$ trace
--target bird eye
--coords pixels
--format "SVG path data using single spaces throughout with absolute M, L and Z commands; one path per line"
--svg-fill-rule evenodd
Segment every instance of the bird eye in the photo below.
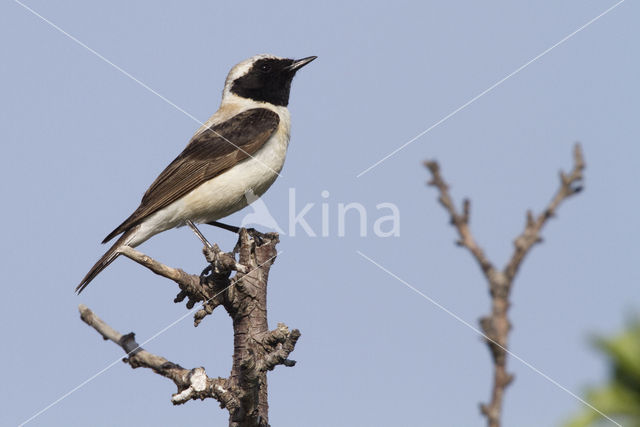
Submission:
M 260 71 L 264 73 L 266 73 L 270 72 L 272 67 L 271 66 L 270 64 L 262 64 L 260 67 Z

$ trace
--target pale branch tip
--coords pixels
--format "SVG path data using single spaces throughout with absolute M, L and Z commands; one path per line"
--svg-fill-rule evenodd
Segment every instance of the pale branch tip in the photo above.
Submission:
M 526 213 L 525 229 L 514 241 L 514 253 L 503 270 L 496 269 L 476 243 L 469 228 L 470 216 L 470 201 L 464 198 L 461 215 L 457 210 L 449 192 L 449 187 L 441 176 L 441 169 L 436 161 L 428 161 L 424 163 L 432 178 L 427 184 L 436 187 L 439 193 L 438 200 L 450 216 L 450 223 L 456 228 L 459 238 L 456 242 L 457 245 L 467 248 L 478 263 L 488 283 L 492 302 L 491 315 L 482 317 L 479 322 L 492 357 L 494 368 L 493 384 L 490 403 L 480 405 L 481 413 L 486 416 L 489 427 L 499 427 L 501 423 L 502 404 L 505 389 L 513 380 L 513 375 L 506 371 L 508 336 L 511 329 L 511 324 L 508 317 L 508 310 L 511 304 L 509 299 L 515 276 L 524 258 L 534 245 L 542 241 L 540 232 L 548 219 L 554 217 L 559 206 L 565 200 L 583 190 L 583 172 L 586 166 L 580 144 L 576 143 L 573 152 L 573 168 L 569 174 L 560 171 L 560 187 L 547 207 L 536 217 L 530 209 Z

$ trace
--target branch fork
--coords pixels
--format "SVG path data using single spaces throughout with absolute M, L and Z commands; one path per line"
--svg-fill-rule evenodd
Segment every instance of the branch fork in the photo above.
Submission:
M 130 247 L 122 247 L 121 253 L 152 271 L 175 282 L 180 290 L 174 302 L 187 300 L 186 307 L 190 309 L 200 302 L 203 307 L 194 314 L 195 327 L 218 306 L 223 306 L 233 321 L 234 335 L 234 353 L 231 374 L 226 378 L 210 378 L 203 367 L 188 369 L 143 349 L 136 343 L 134 333 L 123 335 L 108 325 L 84 305 L 78 306 L 82 320 L 101 334 L 104 339 L 112 341 L 125 351 L 126 357 L 122 360 L 133 368 L 145 367 L 173 381 L 177 387 L 177 392 L 171 396 L 171 402 L 175 405 L 183 404 L 191 400 L 213 398 L 229 411 L 229 427 L 268 427 L 267 373 L 279 365 L 294 366 L 296 361 L 288 359 L 301 335 L 298 329 L 291 330 L 281 322 L 275 330 L 268 330 L 266 303 L 267 286 L 269 270 L 277 255 L 276 246 L 279 241 L 277 233 L 260 234 L 252 230 L 240 229 L 238 242 L 232 252 L 222 252 L 217 244 L 210 245 L 201 234 L 204 245 L 203 253 L 209 265 L 201 275 L 189 274 L 180 269 L 169 267 Z
M 456 229 L 459 237 L 455 244 L 466 248 L 478 263 L 488 283 L 492 301 L 491 314 L 480 319 L 480 324 L 492 357 L 494 366 L 494 377 L 490 403 L 481 405 L 481 413 L 486 416 L 489 427 L 500 427 L 501 421 L 502 404 L 505 389 L 513 380 L 513 375 L 506 371 L 508 336 L 511 329 L 508 312 L 513 281 L 525 257 L 535 244 L 542 242 L 541 231 L 548 219 L 554 217 L 559 206 L 562 202 L 581 191 L 585 163 L 580 145 L 576 144 L 573 151 L 573 168 L 569 174 L 560 171 L 560 186 L 547 207 L 537 217 L 530 211 L 526 212 L 525 229 L 514 239 L 514 252 L 503 270 L 495 268 L 473 237 L 469 226 L 471 209 L 469 199 L 464 199 L 460 213 L 450 196 L 449 187 L 442 177 L 439 164 L 434 161 L 426 161 L 425 165 L 433 177 L 427 184 L 436 187 L 439 193 L 439 201 L 450 216 L 450 222 Z

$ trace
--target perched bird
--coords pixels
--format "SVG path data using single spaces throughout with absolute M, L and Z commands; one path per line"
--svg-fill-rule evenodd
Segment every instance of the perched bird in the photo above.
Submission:
M 154 235 L 169 229 L 185 225 L 189 220 L 195 223 L 212 223 L 247 206 L 247 191 L 259 197 L 273 184 L 283 166 L 290 137 L 290 115 L 287 108 L 292 80 L 298 70 L 317 58 L 312 56 L 297 60 L 282 58 L 271 55 L 256 55 L 234 66 L 227 76 L 219 109 L 197 131 L 181 154 L 160 174 L 145 193 L 139 207 L 120 225 L 104 239 L 103 244 L 121 234 L 119 238 L 91 269 L 75 289 L 79 293 L 105 268 L 119 256 L 119 249 L 124 246 L 136 247 Z

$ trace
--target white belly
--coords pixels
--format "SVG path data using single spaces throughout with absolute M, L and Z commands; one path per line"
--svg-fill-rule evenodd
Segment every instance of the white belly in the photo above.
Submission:
M 152 236 L 168 229 L 184 225 L 188 219 L 196 223 L 204 223 L 214 221 L 227 216 L 247 206 L 248 202 L 247 197 L 252 201 L 266 192 L 276 179 L 284 164 L 289 138 L 288 122 L 281 125 L 271 138 L 253 156 L 244 160 L 220 175 L 204 183 L 177 201 L 153 214 L 140 224 L 139 228 L 128 244 L 133 247 L 142 243 Z

